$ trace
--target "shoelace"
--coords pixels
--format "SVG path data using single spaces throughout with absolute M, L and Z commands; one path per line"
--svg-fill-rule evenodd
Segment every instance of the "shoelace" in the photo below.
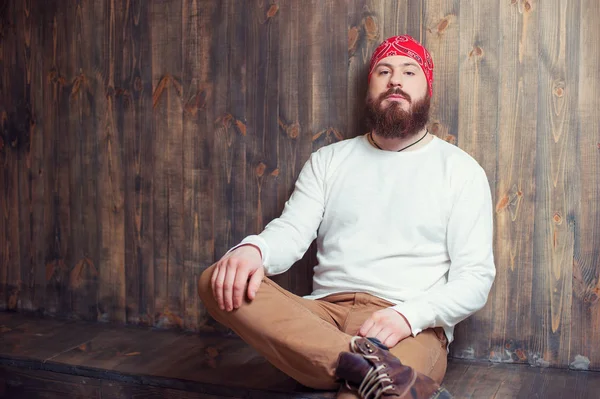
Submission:
M 380 373 L 387 366 L 381 365 L 376 368 L 374 366 L 369 370 L 358 388 L 358 392 L 361 398 L 368 399 L 380 399 L 385 391 L 393 390 L 392 381 L 387 373 Z M 355 342 L 358 337 L 353 337 L 351 341 L 351 347 L 354 353 L 358 350 Z M 379 360 L 378 356 L 372 355 L 363 355 L 366 359 Z
M 359 395 L 365 399 L 380 399 L 384 392 L 394 389 L 391 385 L 392 381 L 387 374 L 379 373 L 386 366 L 381 365 L 376 368 L 372 367 L 363 380 L 358 389 Z

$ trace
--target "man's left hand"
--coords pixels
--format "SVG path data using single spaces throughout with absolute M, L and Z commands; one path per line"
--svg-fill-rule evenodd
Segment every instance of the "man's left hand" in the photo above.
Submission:
M 377 339 L 389 348 L 393 347 L 399 342 L 411 335 L 411 329 L 409 324 L 403 316 L 395 310 L 391 308 L 387 308 L 378 311 L 372 314 L 370 318 L 365 321 L 358 331 L 358 335 L 365 337 L 372 337 Z

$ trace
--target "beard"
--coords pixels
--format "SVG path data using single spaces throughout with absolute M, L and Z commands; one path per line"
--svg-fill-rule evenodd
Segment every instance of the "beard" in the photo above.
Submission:
M 428 121 L 430 105 L 430 97 L 428 93 L 421 99 L 413 103 L 409 95 L 400 89 L 393 89 L 393 88 L 382 94 L 376 99 L 368 98 L 366 102 L 365 115 L 365 123 L 367 128 L 371 131 L 375 131 L 379 137 L 388 139 L 397 138 L 408 138 L 414 136 L 421 131 L 426 125 Z M 393 101 L 385 108 L 382 108 L 382 103 L 386 98 L 393 94 L 398 94 L 404 97 L 409 103 L 409 110 L 404 110 L 399 102 Z

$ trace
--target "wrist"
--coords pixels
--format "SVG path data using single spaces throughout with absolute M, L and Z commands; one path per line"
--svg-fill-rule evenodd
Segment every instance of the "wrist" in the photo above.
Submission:
M 256 245 L 249 243 L 245 243 L 240 245 L 239 244 L 238 248 L 247 247 L 251 247 L 255 249 L 258 253 L 262 261 L 262 252 L 260 248 Z
M 406 324 L 411 333 L 412 333 L 412 327 L 410 323 L 406 317 L 400 312 L 396 309 L 392 308 L 399 315 L 400 315 Z

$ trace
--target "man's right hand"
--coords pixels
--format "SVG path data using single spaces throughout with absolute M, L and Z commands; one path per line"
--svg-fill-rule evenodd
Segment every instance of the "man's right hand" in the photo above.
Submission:
M 261 254 L 258 248 L 252 245 L 243 245 L 228 253 L 216 263 L 211 279 L 213 294 L 221 310 L 231 311 L 240 307 L 244 299 L 246 292 L 249 300 L 253 300 L 265 274 Z

